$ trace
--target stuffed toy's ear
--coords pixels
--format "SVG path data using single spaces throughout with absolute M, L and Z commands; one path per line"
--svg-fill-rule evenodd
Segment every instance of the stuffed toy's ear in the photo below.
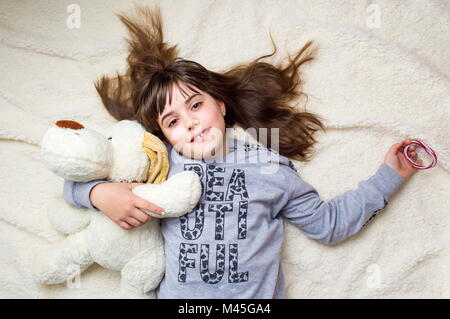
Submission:
M 152 134 L 144 131 L 144 135 L 142 143 L 142 147 L 144 151 L 148 155 L 150 162 L 150 164 L 146 183 L 150 183 L 157 184 L 161 183 L 165 181 L 167 177 L 169 169 L 169 163 L 167 150 L 165 145 L 159 138 Z

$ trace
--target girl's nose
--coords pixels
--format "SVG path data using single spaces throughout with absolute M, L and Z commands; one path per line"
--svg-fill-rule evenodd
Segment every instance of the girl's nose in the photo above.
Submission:
M 189 129 L 193 129 L 200 124 L 200 121 L 196 119 L 191 119 L 189 122 L 188 127 Z

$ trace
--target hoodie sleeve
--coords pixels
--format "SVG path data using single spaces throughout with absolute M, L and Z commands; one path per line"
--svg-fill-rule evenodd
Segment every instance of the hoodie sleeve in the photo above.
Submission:
M 357 189 L 347 191 L 326 202 L 321 199 L 315 188 L 300 178 L 295 169 L 289 171 L 289 200 L 282 209 L 280 213 L 304 232 L 306 236 L 317 240 L 325 244 L 335 244 L 344 240 L 358 232 L 386 206 L 391 195 L 395 193 L 405 181 L 398 173 L 383 162 L 379 167 L 376 173 L 368 179 L 360 182 Z
M 90 193 L 94 186 L 98 185 L 96 184 L 107 182 L 106 180 L 96 180 L 88 182 L 76 182 L 69 180 L 64 180 L 63 196 L 65 201 L 69 204 L 76 207 L 81 208 L 86 208 L 93 209 L 98 211 L 97 207 L 94 207 L 90 201 Z

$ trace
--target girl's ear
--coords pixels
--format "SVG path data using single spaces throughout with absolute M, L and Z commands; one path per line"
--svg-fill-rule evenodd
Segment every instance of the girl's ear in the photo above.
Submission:
M 221 112 L 224 117 L 226 113 L 226 108 L 224 102 L 222 101 L 217 102 L 219 103 L 219 107 Z

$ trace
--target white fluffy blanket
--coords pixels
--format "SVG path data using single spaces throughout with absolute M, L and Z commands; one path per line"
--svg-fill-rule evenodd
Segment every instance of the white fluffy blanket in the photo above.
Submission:
M 450 24 L 450 7 L 447 1 L 333 1 L 205 1 L 160 1 L 167 41 L 179 44 L 182 56 L 199 62 L 212 70 L 218 70 L 271 52 L 269 28 L 279 48 L 275 61 L 295 52 L 308 40 L 313 39 L 320 47 L 316 60 L 301 69 L 304 74 L 306 92 L 312 95 L 307 108 L 326 118 L 329 132 L 319 135 L 314 159 L 309 164 L 295 163 L 301 176 L 316 188 L 326 201 L 357 186 L 358 182 L 374 174 L 391 145 L 406 138 L 418 138 L 431 146 L 437 152 L 439 161 L 435 168 L 419 172 L 392 197 L 387 208 L 372 223 L 356 236 L 334 247 L 325 246 L 307 238 L 292 225 L 288 225 L 283 253 L 283 265 L 286 276 L 287 298 L 449 298 L 450 168 Z M 44 208 L 50 197 L 62 195 L 62 180 L 46 170 L 39 156 L 39 141 L 50 124 L 59 119 L 73 119 L 101 131 L 114 121 L 103 109 L 92 82 L 103 74 L 123 70 L 126 55 L 125 28 L 113 13 L 130 11 L 134 3 L 158 3 L 154 1 L 76 1 L 80 10 L 80 28 L 72 28 L 70 2 L 56 0 L 40 1 L 0 1 L 0 135 L 1 177 L 0 194 L 0 298 L 115 298 L 118 292 L 120 274 L 95 266 L 82 274 L 80 281 L 51 287 L 36 285 L 30 277 L 30 266 L 37 248 L 63 240 L 63 236 L 52 229 L 47 221 Z

